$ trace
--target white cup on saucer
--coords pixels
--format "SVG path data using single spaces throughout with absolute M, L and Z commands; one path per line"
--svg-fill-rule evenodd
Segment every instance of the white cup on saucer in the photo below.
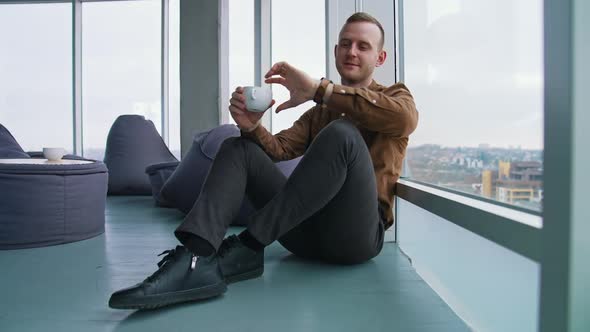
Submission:
M 64 148 L 54 147 L 44 147 L 43 150 L 43 154 L 45 158 L 49 161 L 54 162 L 61 161 L 66 152 Z

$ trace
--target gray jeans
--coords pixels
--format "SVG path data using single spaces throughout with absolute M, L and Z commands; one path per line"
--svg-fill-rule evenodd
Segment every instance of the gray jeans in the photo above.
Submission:
M 245 194 L 257 210 L 248 219 L 248 230 L 260 243 L 267 245 L 277 240 L 286 248 L 297 256 L 345 264 L 359 263 L 371 259 L 379 253 L 383 245 L 384 227 L 378 208 L 377 194 L 374 170 L 366 144 L 357 128 L 347 120 L 336 120 L 327 125 L 315 138 L 291 176 L 287 179 L 258 145 L 251 140 L 239 137 L 225 140 L 214 160 L 197 201 L 182 224 L 178 227 L 175 234 L 182 243 L 189 236 L 196 236 L 207 241 L 215 250 L 219 247 L 231 222 L 238 214 Z

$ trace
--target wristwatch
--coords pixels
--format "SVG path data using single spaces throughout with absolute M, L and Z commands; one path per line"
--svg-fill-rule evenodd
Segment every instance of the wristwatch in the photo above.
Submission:
M 325 95 L 326 89 L 329 85 L 329 84 L 333 83 L 332 81 L 325 78 L 322 78 L 319 85 L 313 98 L 313 101 L 317 104 L 322 104 L 323 102 L 323 96 Z

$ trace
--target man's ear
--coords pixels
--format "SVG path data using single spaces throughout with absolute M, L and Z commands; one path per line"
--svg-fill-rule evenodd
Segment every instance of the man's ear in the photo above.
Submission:
M 337 51 L 338 45 L 337 43 L 334 47 L 334 56 L 336 59 L 337 53 Z
M 385 61 L 387 57 L 387 52 L 384 50 L 380 50 L 379 53 L 376 65 L 376 67 L 382 66 Z

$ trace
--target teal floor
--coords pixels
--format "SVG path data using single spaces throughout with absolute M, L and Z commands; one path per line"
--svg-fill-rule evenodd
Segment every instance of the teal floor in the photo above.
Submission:
M 387 243 L 379 256 L 367 263 L 355 266 L 335 266 L 306 261 L 293 256 L 278 244 L 274 244 L 265 251 L 265 272 L 263 277 L 230 285 L 228 291 L 223 296 L 208 301 L 184 304 L 152 311 L 112 310 L 106 305 L 111 292 L 142 280 L 156 269 L 157 254 L 176 245 L 172 232 L 182 219 L 182 215 L 172 210 L 153 207 L 151 197 L 108 197 L 106 232 L 98 237 L 70 244 L 34 249 L 0 251 L 1 280 L 0 285 L 0 331 L 167 331 L 361 331 L 365 332 L 382 331 L 416 332 L 421 331 L 470 331 L 466 326 L 417 274 L 395 244 Z M 239 228 L 232 228 L 231 232 L 238 232 Z

